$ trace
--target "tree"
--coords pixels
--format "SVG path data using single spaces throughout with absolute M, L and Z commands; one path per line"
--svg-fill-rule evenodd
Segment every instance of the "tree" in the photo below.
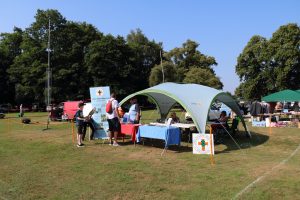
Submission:
M 211 87 L 218 89 L 222 89 L 223 87 L 223 85 L 219 78 L 213 73 L 210 71 L 212 70 L 199 68 L 193 67 L 195 68 L 191 68 L 185 75 L 185 77 L 183 81 L 185 83 L 194 83 L 203 85 Z
M 2 98 L 0 98 L 0 103 L 14 102 L 15 90 L 15 85 L 10 81 L 8 71 L 13 62 L 15 57 L 19 55 L 20 55 L 21 51 L 20 45 L 23 39 L 22 35 L 23 31 L 19 28 L 15 27 L 13 31 L 13 33 L 2 33 L 0 37 L 1 37 L 0 42 L 0 89 L 2 92 Z
M 89 78 L 88 70 L 84 62 L 85 53 L 88 51 L 88 46 L 94 41 L 99 41 L 102 35 L 96 28 L 89 24 L 85 23 L 79 23 L 68 21 L 56 10 L 38 10 L 35 17 L 36 21 L 32 23 L 30 27 L 26 29 L 23 34 L 23 40 L 21 44 L 22 53 L 14 58 L 14 61 L 9 70 L 11 81 L 16 84 L 16 100 L 24 102 L 43 102 L 45 95 L 45 91 L 47 60 L 48 27 L 50 18 L 51 44 L 51 55 L 50 64 L 52 71 L 52 102 L 58 102 L 66 100 L 89 98 L 89 86 L 93 85 L 93 80 Z
M 151 73 L 149 79 L 149 85 L 152 86 L 159 84 L 163 82 L 163 78 L 162 67 L 163 67 L 164 74 L 164 78 L 165 82 L 177 82 L 178 80 L 177 70 L 175 66 L 172 62 L 163 62 L 163 66 L 159 65 L 155 65 L 151 70 Z
M 236 67 L 236 72 L 239 76 L 241 81 L 244 82 L 239 88 L 237 92 L 242 91 L 238 94 L 242 94 L 245 99 L 251 98 L 249 97 L 256 98 L 260 98 L 262 94 L 266 92 L 267 89 L 266 86 L 267 79 L 263 76 L 263 72 L 268 68 L 266 51 L 267 47 L 267 40 L 260 36 L 253 36 L 248 43 L 241 54 L 239 55 L 238 59 L 238 63 Z
M 68 99 L 70 100 L 88 98 L 89 96 L 89 87 L 93 86 L 94 82 L 89 73 L 88 68 L 85 64 L 85 56 L 89 50 L 89 45 L 93 42 L 98 41 L 104 36 L 95 27 L 89 24 L 85 23 L 80 23 L 68 21 L 64 26 L 64 28 L 56 36 L 55 40 L 57 43 L 53 45 L 52 65 L 53 73 L 53 92 L 55 96 L 56 100 L 62 101 Z
M 247 99 L 258 99 L 270 93 L 286 89 L 300 89 L 300 51 L 299 47 L 300 43 L 300 28 L 295 24 L 287 24 L 289 25 L 282 26 L 273 34 L 271 39 L 268 40 L 260 36 L 253 36 L 237 59 L 236 72 L 239 76 L 242 82 L 235 92 L 235 94 Z
M 223 85 L 218 77 L 216 77 L 215 73 L 212 67 L 217 64 L 214 57 L 204 55 L 196 49 L 199 47 L 199 44 L 191 40 L 187 40 L 182 46 L 181 48 L 175 48 L 170 51 L 165 53 L 164 56 L 163 66 L 166 68 L 165 72 L 165 76 L 167 77 L 166 81 L 182 82 L 187 83 L 196 83 L 201 84 L 220 89 L 222 89 Z M 160 70 L 160 66 L 155 66 L 151 72 L 149 79 L 150 85 L 154 85 L 162 82 Z
M 85 57 L 85 63 L 88 69 L 88 72 L 93 80 L 95 85 L 111 85 L 111 90 L 116 91 L 121 95 L 124 95 L 131 91 L 132 91 L 131 86 L 132 82 L 129 81 L 128 77 L 133 69 L 128 60 L 132 55 L 129 47 L 123 37 L 118 36 L 116 38 L 111 35 L 107 35 L 102 37 L 100 41 L 95 41 L 90 44 L 88 48 L 88 51 Z
M 290 89 L 295 90 L 300 88 L 300 31 L 300 27 L 296 24 L 289 24 L 280 27 L 272 36 L 269 42 L 268 49 L 270 57 L 269 59 L 270 67 L 275 75 L 272 82 L 274 87 L 272 91 L 278 91 L 286 89 Z
M 218 64 L 216 62 L 214 57 L 204 55 L 199 51 L 197 49 L 199 46 L 199 44 L 191 40 L 187 40 L 182 46 L 181 48 L 175 48 L 166 54 L 167 60 L 170 60 L 180 68 L 189 69 L 193 67 L 196 67 L 206 69 L 213 71 L 212 67 Z
M 130 58 L 130 62 L 133 68 L 132 68 L 129 79 L 131 82 L 133 91 L 136 91 L 147 88 L 149 86 L 148 81 L 145 77 L 149 77 L 151 70 L 155 65 L 160 63 L 160 53 L 162 49 L 161 43 L 157 43 L 153 40 L 151 41 L 144 35 L 140 29 L 130 32 L 127 36 L 127 43 L 132 53 Z
M 14 58 L 14 62 L 11 66 L 9 70 L 10 75 L 10 79 L 16 84 L 16 101 L 22 101 L 23 103 L 30 102 L 40 102 L 44 99 L 45 81 L 46 83 L 45 75 L 47 64 L 47 55 L 46 48 L 47 50 L 48 31 L 47 33 L 49 17 L 51 20 L 51 30 L 55 39 L 55 36 L 66 22 L 66 21 L 57 10 L 48 10 L 46 11 L 38 10 L 35 17 L 36 21 L 32 23 L 30 27 L 25 30 L 23 34 L 23 40 L 21 44 L 22 53 Z

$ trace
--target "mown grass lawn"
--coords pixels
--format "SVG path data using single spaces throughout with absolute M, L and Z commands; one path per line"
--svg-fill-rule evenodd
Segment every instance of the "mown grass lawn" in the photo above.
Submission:
M 48 130 L 43 130 L 46 126 L 46 113 L 26 113 L 26 116 L 31 118 L 32 124 L 24 125 L 20 123 L 20 118 L 16 118 L 17 113 L 8 115 L 9 119 L 0 119 L 0 199 L 230 199 L 259 177 L 264 177 L 246 191 L 237 199 L 300 199 L 300 151 L 296 153 L 290 160 L 276 168 L 270 173 L 266 173 L 290 155 L 300 145 L 300 129 L 294 128 L 273 128 L 271 135 L 268 128 L 255 128 L 249 127 L 253 136 L 251 140 L 247 139 L 242 133 L 236 139 L 242 149 L 237 148 L 235 144 L 229 139 L 224 141 L 226 145 L 216 145 L 215 165 L 211 165 L 209 156 L 192 155 L 191 144 L 183 143 L 181 148 L 173 147 L 162 156 L 163 145 L 158 144 L 134 145 L 130 144 L 128 139 L 121 147 L 111 147 L 99 140 L 85 142 L 86 148 L 77 148 L 72 142 L 71 123 L 59 122 L 51 123 Z M 148 111 L 142 114 L 144 122 L 150 121 L 157 118 L 157 113 Z

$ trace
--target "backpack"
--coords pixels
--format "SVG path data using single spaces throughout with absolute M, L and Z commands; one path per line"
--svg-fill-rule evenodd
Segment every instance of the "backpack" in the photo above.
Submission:
M 106 113 L 111 114 L 112 114 L 113 111 L 112 106 L 112 102 L 113 101 L 109 100 L 106 105 Z

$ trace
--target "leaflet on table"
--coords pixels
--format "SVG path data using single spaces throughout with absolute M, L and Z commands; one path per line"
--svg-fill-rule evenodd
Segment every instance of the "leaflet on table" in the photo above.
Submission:
M 106 86 L 102 87 L 94 87 L 90 88 L 90 92 L 92 107 L 96 109 L 95 112 L 92 117 L 93 117 L 93 123 L 95 127 L 95 132 L 94 137 L 100 139 L 107 139 L 108 137 L 107 131 L 108 129 L 108 124 L 106 116 L 106 104 L 110 97 L 110 90 L 109 86 Z

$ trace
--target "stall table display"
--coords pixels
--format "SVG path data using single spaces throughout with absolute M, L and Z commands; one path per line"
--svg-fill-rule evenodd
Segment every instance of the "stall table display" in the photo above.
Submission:
M 160 126 L 142 125 L 144 126 L 139 126 L 139 128 L 136 137 L 136 141 L 139 142 L 140 142 L 142 137 L 146 138 L 159 139 L 164 140 L 165 142 L 165 147 L 167 147 L 170 145 L 180 145 L 181 138 L 180 135 L 180 130 L 178 127 L 166 126 Z
M 136 134 L 138 130 L 138 129 L 141 124 L 135 124 L 125 123 L 121 123 L 121 135 L 130 135 L 131 137 L 132 142 L 135 143 L 136 139 Z
M 180 123 L 176 123 L 169 125 L 171 126 L 181 128 L 192 129 L 190 128 L 195 128 L 196 126 L 195 124 L 191 123 L 192 124 Z M 166 126 L 168 125 L 164 123 L 160 123 L 152 122 L 154 123 L 150 123 L 150 125 L 159 126 Z

